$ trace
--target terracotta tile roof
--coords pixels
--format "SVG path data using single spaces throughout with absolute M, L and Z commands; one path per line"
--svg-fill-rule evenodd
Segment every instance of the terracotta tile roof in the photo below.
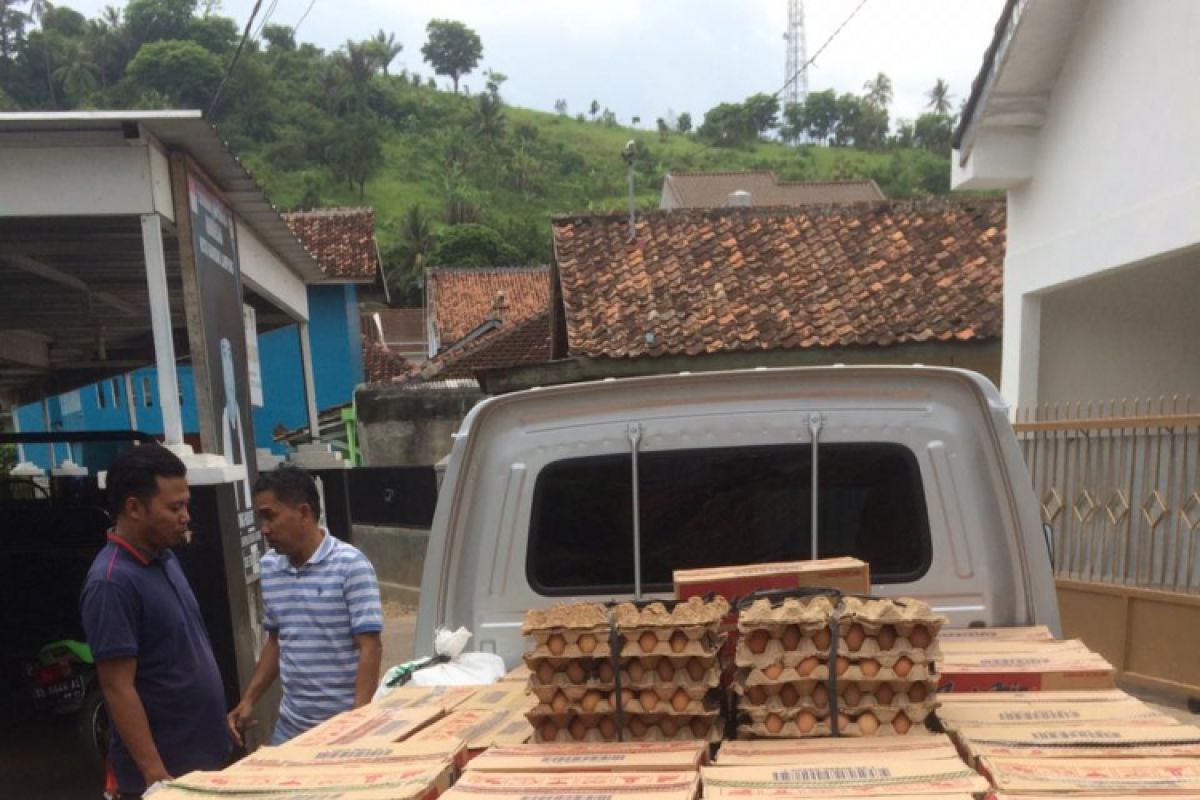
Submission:
M 393 351 L 410 360 L 423 361 L 427 355 L 427 346 L 424 313 L 424 308 L 384 308 L 365 313 L 365 317 L 382 332 L 382 341 Z
M 794 182 L 780 181 L 772 171 L 733 171 L 700 173 L 668 173 L 664 179 L 661 208 L 727 208 L 729 195 L 736 191 L 747 191 L 751 196 L 751 206 L 799 206 L 878 201 L 886 198 L 873 180 L 828 181 L 822 182 Z
M 403 356 L 387 347 L 380 339 L 378 330 L 373 319 L 364 316 L 361 320 L 361 340 L 364 376 L 364 381 L 368 384 L 389 383 L 409 375 L 415 368 L 415 364 L 406 360 Z
M 315 257 L 326 276 L 332 280 L 373 281 L 378 271 L 378 256 L 375 238 L 374 211 L 370 208 L 324 208 L 315 210 L 287 213 L 283 215 L 285 221 L 306 249 Z
M 553 229 L 562 292 L 568 355 L 591 357 L 628 357 L 744 350 L 887 345 L 913 342 L 990 339 L 1001 335 L 1002 271 L 1006 229 L 1004 201 L 969 200 L 872 203 L 804 209 L 739 209 L 655 212 L 639 217 L 635 241 L 629 242 L 626 216 L 558 217 Z
M 443 380 L 457 378 L 474 378 L 477 370 L 548 362 L 550 358 L 550 332 L 549 311 L 546 310 L 527 319 L 518 324 L 489 332 L 466 345 L 443 352 L 420 367 L 421 380 Z
M 448 347 L 477 329 L 496 313 L 494 308 L 502 292 L 505 307 L 499 311 L 504 327 L 517 324 L 547 309 L 550 291 L 549 268 L 545 266 L 496 268 L 434 268 L 427 271 L 426 282 L 427 306 L 440 349 Z

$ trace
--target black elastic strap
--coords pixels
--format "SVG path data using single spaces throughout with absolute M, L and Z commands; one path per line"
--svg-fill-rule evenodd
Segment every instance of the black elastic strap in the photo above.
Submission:
M 622 698 L 622 687 L 619 652 L 620 648 L 620 642 L 617 630 L 615 616 L 610 608 L 608 616 L 609 630 L 610 663 L 613 669 L 614 681 L 613 703 L 615 710 L 617 733 L 617 742 L 623 742 L 624 722 L 624 714 Z
M 840 737 L 841 733 L 838 719 L 839 709 L 837 662 L 839 647 L 839 616 L 840 600 L 839 605 L 835 607 L 829 626 L 830 640 L 828 655 L 828 667 L 827 690 L 829 697 L 829 710 L 833 737 Z

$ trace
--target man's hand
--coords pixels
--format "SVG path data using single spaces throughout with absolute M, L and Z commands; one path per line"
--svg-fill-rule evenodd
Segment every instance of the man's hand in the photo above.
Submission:
M 243 732 L 247 729 L 256 726 L 258 721 L 253 718 L 253 706 L 243 701 L 227 714 L 227 722 L 230 734 L 232 738 L 238 746 L 244 747 Z

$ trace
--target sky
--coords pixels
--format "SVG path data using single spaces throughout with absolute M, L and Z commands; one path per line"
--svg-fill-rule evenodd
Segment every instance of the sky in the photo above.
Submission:
M 419 53 L 430 18 L 456 19 L 477 30 L 485 51 L 479 70 L 462 81 L 475 92 L 483 87 L 482 69 L 494 69 L 509 77 L 501 92 L 509 103 L 550 112 L 556 99 L 566 99 L 571 115 L 587 109 L 593 99 L 613 110 L 624 125 L 639 115 L 642 127 L 653 127 L 657 117 L 689 111 L 698 125 L 705 111 L 722 102 L 735 102 L 757 92 L 775 93 L 785 82 L 787 0 L 393 0 L 312 0 L 312 6 L 296 37 L 330 50 L 350 39 L 364 39 L 380 29 L 394 34 L 404 49 L 391 67 L 433 75 Z M 927 92 L 939 77 L 949 82 L 955 107 L 968 95 L 1005 0 L 868 0 L 809 69 L 809 89 L 859 93 L 867 80 L 884 71 L 894 83 L 893 118 L 913 119 L 925 109 Z M 859 4 L 860 0 L 805 0 L 808 54 L 812 56 Z M 308 8 L 311 0 L 276 0 L 269 22 L 294 26 Z M 220 11 L 243 25 L 254 0 L 221 0 Z M 90 17 L 114 0 L 62 0 Z M 273 0 L 263 0 L 262 14 Z

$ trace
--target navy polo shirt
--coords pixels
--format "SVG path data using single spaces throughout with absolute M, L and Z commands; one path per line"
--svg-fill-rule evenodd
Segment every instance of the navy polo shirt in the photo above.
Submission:
M 88 642 L 96 662 L 129 657 L 137 659 L 135 687 L 145 709 L 153 741 L 168 772 L 175 777 L 197 769 L 221 769 L 227 764 L 231 743 L 226 725 L 224 689 L 197 602 L 175 555 L 167 549 L 152 558 L 110 532 L 108 542 L 92 563 L 81 595 L 81 615 Z M 114 727 L 110 757 L 120 792 L 139 793 L 145 789 L 144 779 Z

